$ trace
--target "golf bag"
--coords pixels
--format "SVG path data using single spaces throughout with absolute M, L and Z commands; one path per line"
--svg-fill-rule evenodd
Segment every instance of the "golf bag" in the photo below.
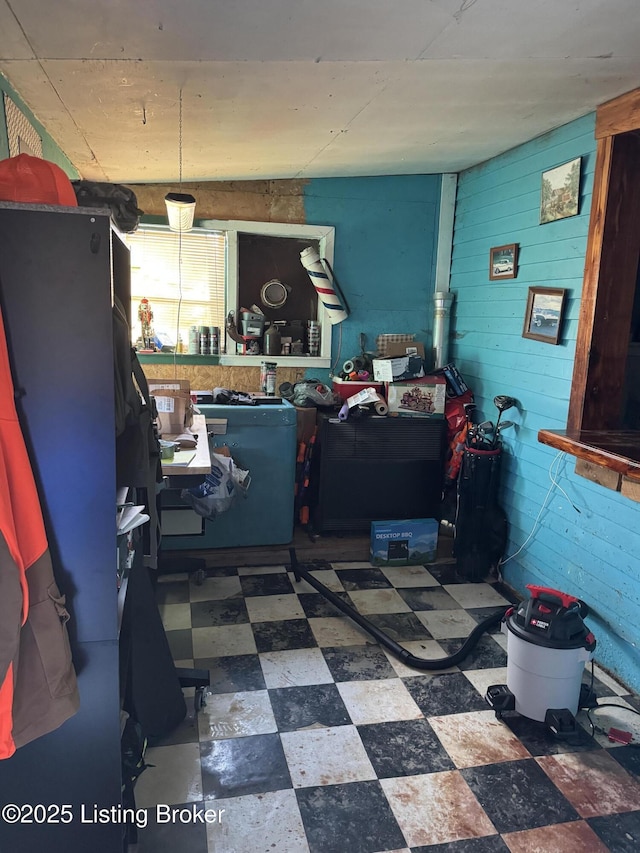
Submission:
M 468 580 L 474 582 L 481 582 L 490 570 L 503 556 L 507 540 L 507 522 L 506 515 L 497 502 L 502 449 L 500 445 L 490 450 L 466 445 L 458 480 L 457 508 L 455 521 L 454 554 L 456 558 L 458 573 Z

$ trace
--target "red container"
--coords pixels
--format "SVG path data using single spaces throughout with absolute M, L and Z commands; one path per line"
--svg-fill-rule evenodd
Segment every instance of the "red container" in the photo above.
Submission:
M 356 394 L 363 389 L 371 387 L 375 389 L 380 396 L 385 397 L 384 382 L 364 381 L 359 380 L 353 381 L 334 378 L 332 384 L 333 391 L 340 396 L 343 401 Z

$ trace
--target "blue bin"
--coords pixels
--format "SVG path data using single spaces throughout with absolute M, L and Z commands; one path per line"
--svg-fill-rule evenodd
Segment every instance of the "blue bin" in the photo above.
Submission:
M 295 407 L 286 401 L 278 404 L 266 404 L 253 407 L 226 405 L 201 404 L 197 407 L 206 418 L 226 419 L 227 425 L 226 434 L 212 436 L 211 446 L 228 446 L 236 466 L 250 472 L 251 482 L 246 498 L 239 498 L 229 510 L 212 520 L 201 519 L 179 498 L 179 489 L 168 489 L 162 493 L 163 517 L 163 548 L 167 550 L 204 549 L 285 544 L 293 538 L 297 419 Z M 183 533 L 182 529 L 193 531 L 195 526 L 201 533 Z M 165 533 L 165 516 L 170 534 Z

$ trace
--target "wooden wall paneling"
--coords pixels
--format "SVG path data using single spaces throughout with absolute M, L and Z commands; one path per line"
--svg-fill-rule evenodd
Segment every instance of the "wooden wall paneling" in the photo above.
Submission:
M 637 232 L 637 224 L 640 219 L 640 142 L 636 134 L 628 133 L 613 138 L 604 221 L 596 236 L 600 236 L 601 244 L 597 295 L 595 299 L 587 379 L 583 411 L 582 429 L 619 429 L 621 424 L 625 367 L 627 358 L 630 326 L 637 274 L 640 243 Z
M 581 303 L 567 425 L 567 429 L 571 431 L 581 429 L 591 353 L 591 340 L 598 288 L 602 247 L 602 235 L 604 227 L 612 158 L 613 142 L 611 137 L 598 141 L 592 200 Z
M 600 106 L 597 111 L 595 137 L 599 139 L 630 131 L 640 127 L 640 88 L 627 93 Z

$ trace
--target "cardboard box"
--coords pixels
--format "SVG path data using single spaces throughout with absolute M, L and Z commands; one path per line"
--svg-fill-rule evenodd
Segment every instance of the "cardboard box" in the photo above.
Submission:
M 181 433 L 193 424 L 193 406 L 190 391 L 190 381 L 182 379 L 147 379 L 150 393 L 155 399 L 158 412 L 158 428 L 161 435 L 175 435 Z
M 452 396 L 461 396 L 469 390 L 466 383 L 453 363 L 450 363 L 441 368 L 441 370 L 447 381 L 448 387 Z
M 177 391 L 161 389 L 157 389 L 151 393 L 154 396 L 158 413 L 158 429 L 162 436 L 181 434 L 187 425 L 188 417 L 187 413 L 188 403 L 190 410 L 191 404 L 189 393 L 185 391 Z
M 444 376 L 426 376 L 414 380 L 391 383 L 387 386 L 387 400 L 390 415 L 418 417 L 444 418 L 446 402 L 446 392 L 447 384 Z
M 190 392 L 190 381 L 183 379 L 165 379 L 147 378 L 147 381 L 150 391 L 153 392 L 158 389 L 178 390 Z
M 424 365 L 424 347 L 420 344 L 407 344 L 406 347 L 417 349 L 415 354 L 408 353 L 404 355 L 373 359 L 373 371 L 375 381 L 393 382 L 425 376 Z
M 379 357 L 385 357 L 392 354 L 388 349 L 390 345 L 399 342 L 403 344 L 408 343 L 413 343 L 415 340 L 415 334 L 399 333 L 393 333 L 389 334 L 379 334 L 376 338 L 376 347 Z
M 395 566 L 424 565 L 434 561 L 436 557 L 439 525 L 437 519 L 430 518 L 426 519 L 418 519 L 383 521 L 371 522 L 370 561 L 374 566 Z
M 425 351 L 423 343 L 412 341 L 393 341 L 386 344 L 385 357 L 399 357 L 415 355 L 420 356 L 424 362 L 425 356 Z

